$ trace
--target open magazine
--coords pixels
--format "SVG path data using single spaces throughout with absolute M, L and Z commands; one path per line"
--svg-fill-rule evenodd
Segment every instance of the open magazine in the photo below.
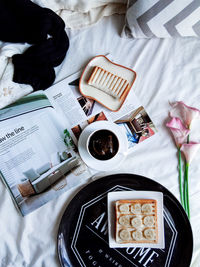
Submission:
M 126 134 L 129 146 L 129 152 L 133 151 L 135 146 L 155 134 L 156 129 L 153 123 L 132 89 L 121 109 L 117 112 L 112 112 L 93 100 L 86 98 L 80 94 L 78 86 L 81 73 L 80 71 L 56 84 L 44 91 L 39 91 L 24 97 L 14 104 L 0 111 L 0 172 L 2 180 L 8 188 L 15 203 L 23 215 L 27 214 L 38 208 L 47 202 L 73 187 L 88 179 L 95 172 L 86 166 L 79 156 L 77 148 L 78 139 L 82 131 L 89 124 L 101 120 L 108 120 L 114 122 L 119 125 Z

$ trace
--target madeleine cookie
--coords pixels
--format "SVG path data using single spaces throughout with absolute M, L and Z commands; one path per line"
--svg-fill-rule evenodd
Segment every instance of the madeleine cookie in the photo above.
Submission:
M 136 199 L 134 200 L 120 200 L 116 201 L 115 205 L 116 215 L 116 243 L 158 243 L 158 237 L 157 214 L 157 201 L 152 199 Z

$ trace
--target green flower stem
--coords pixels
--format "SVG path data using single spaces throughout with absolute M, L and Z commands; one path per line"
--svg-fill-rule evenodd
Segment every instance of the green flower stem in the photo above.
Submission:
M 183 195 L 182 182 L 182 173 L 181 158 L 181 151 L 179 146 L 178 151 L 178 155 L 179 169 L 179 187 L 180 191 L 181 203 L 184 208 L 185 208 Z
M 187 163 L 185 159 L 185 166 L 184 181 L 184 187 L 183 185 L 184 191 L 184 204 L 185 210 L 188 216 L 188 212 L 187 199 L 187 186 L 186 171 L 186 165 Z
M 189 165 L 186 160 L 185 158 L 185 166 L 184 181 L 184 199 L 185 209 L 188 216 L 189 219 L 190 217 L 189 202 L 189 198 L 188 183 L 188 171 Z M 187 138 L 187 144 L 189 143 L 190 139 L 190 135 L 188 135 Z M 190 129 L 190 125 L 189 124 L 188 129 Z
M 185 168 L 185 174 L 186 172 L 185 176 L 186 182 L 185 180 L 185 185 L 184 185 L 186 188 L 187 189 L 183 191 L 186 191 L 186 195 L 187 209 L 188 217 L 190 220 L 190 213 L 189 198 L 189 185 L 188 181 L 189 167 L 189 163 L 186 163 Z

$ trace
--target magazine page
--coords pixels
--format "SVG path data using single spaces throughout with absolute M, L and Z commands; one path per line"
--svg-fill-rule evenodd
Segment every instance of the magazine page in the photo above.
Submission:
M 142 142 L 155 134 L 157 130 L 149 116 L 135 94 L 133 89 L 131 89 L 123 105 L 119 111 L 115 112 L 111 111 L 92 99 L 87 98 L 80 94 L 79 87 L 79 82 L 81 74 L 81 70 L 73 75 L 54 85 L 46 90 L 46 94 L 57 112 L 65 116 L 68 129 L 76 145 L 82 130 L 89 124 L 95 121 L 104 120 L 109 120 L 119 125 L 126 134 L 128 140 L 129 152 L 135 151 L 134 150 L 135 145 Z
M 49 108 L 49 107 L 53 108 L 53 107 L 49 100 L 44 92 L 45 91 L 38 91 L 22 98 L 13 104 L 12 104 L 8 106 L 3 109 L 0 109 L 0 122 L 10 119 L 15 118 L 22 115 L 28 114 L 34 111 L 34 112 L 39 111 L 43 109 Z
M 78 156 L 77 149 L 69 133 L 66 129 L 65 123 L 60 118 L 48 101 L 40 103 L 41 99 L 28 104 L 24 102 L 17 106 L 16 111 L 21 116 L 13 116 L 15 107 L 10 108 L 1 111 L 0 116 L 1 121 L 0 134 L 0 173 L 4 182 L 9 189 L 12 197 L 23 215 L 27 214 L 38 208 L 50 200 L 58 196 L 72 187 L 77 185 L 91 175 L 90 171 Z M 20 111 L 27 111 L 22 115 Z

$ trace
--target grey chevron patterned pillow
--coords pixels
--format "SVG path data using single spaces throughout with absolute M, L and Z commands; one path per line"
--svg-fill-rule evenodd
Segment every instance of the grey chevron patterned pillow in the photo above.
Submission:
M 125 25 L 122 33 L 122 37 L 137 38 L 152 38 L 156 37 L 160 38 L 175 37 L 182 37 L 191 36 L 200 37 L 200 0 L 128 0 L 128 4 L 127 8 Z

